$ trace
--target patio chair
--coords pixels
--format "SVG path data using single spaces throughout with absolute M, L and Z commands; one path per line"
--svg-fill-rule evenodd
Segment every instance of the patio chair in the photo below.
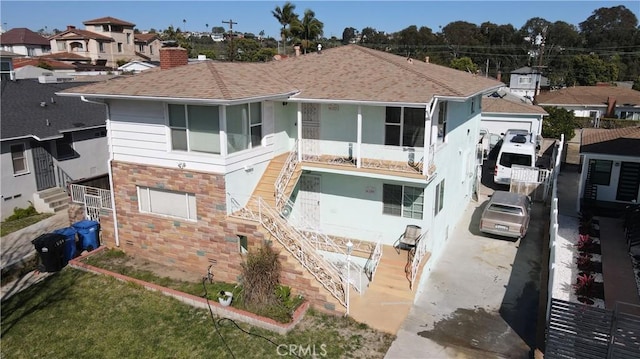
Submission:
M 399 255 L 400 250 L 409 250 L 413 249 L 417 245 L 419 241 L 422 236 L 421 231 L 421 227 L 414 225 L 407 225 L 403 234 L 397 239 L 393 245 Z

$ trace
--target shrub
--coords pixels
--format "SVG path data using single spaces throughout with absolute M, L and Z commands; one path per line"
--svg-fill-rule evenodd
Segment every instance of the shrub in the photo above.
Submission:
M 249 251 L 244 262 L 241 264 L 242 268 L 242 275 L 243 297 L 244 302 L 247 306 L 256 308 L 272 306 L 278 304 L 277 287 L 278 289 L 281 269 L 281 265 L 278 257 L 278 253 L 274 251 L 272 247 L 268 245 L 264 245 L 256 251 Z
M 592 295 L 592 290 L 595 279 L 592 274 L 586 273 L 581 273 L 577 278 L 577 282 L 574 287 L 576 295 L 582 295 L 588 297 Z
M 5 219 L 5 221 L 13 221 L 32 216 L 37 215 L 38 213 L 35 209 L 33 205 L 33 203 L 29 202 L 29 207 L 25 208 L 21 208 L 15 207 L 14 209 L 14 213 L 10 216 Z

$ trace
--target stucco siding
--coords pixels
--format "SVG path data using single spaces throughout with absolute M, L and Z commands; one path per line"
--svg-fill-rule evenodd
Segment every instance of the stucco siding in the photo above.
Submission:
M 36 184 L 35 175 L 29 141 L 2 141 L 1 145 L 0 162 L 2 165 L 0 177 L 1 181 L 0 185 L 1 189 L 1 216 L 2 220 L 11 215 L 15 207 L 21 208 L 25 208 L 29 206 L 29 201 L 33 201 L 33 195 L 36 191 Z M 14 175 L 10 145 L 24 143 L 25 147 L 26 162 L 28 167 L 28 172 L 18 175 Z

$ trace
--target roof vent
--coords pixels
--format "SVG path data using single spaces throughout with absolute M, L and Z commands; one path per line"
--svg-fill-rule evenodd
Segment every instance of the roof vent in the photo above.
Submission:
M 511 140 L 512 143 L 520 143 L 520 144 L 528 142 L 527 141 L 526 136 L 519 134 L 517 135 L 515 135 Z
M 40 104 L 41 107 L 46 107 L 47 105 L 48 104 L 44 101 L 40 102 Z

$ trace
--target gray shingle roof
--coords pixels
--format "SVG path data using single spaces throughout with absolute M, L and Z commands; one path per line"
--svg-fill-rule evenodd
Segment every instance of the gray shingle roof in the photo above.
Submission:
M 207 62 L 164 70 L 148 71 L 138 75 L 65 91 L 70 93 L 100 96 L 130 96 L 205 99 L 212 100 L 237 100 L 255 97 L 279 96 L 299 92 L 294 98 L 324 100 L 426 103 L 434 96 L 467 97 L 486 90 L 504 86 L 501 82 L 445 67 L 416 60 L 409 61 L 403 57 L 354 45 L 347 45 L 323 51 L 267 63 L 235 63 Z
M 555 91 L 540 93 L 536 98 L 537 103 L 542 106 L 553 105 L 578 105 L 601 106 L 607 106 L 608 98 L 610 97 L 615 99 L 618 107 L 624 104 L 629 104 L 633 106 L 640 106 L 640 91 L 635 90 L 623 87 L 609 86 L 578 86 L 565 88 Z
M 62 83 L 42 84 L 35 80 L 19 80 L 15 81 L 2 81 L 1 85 L 0 130 L 1 140 L 19 137 L 34 136 L 40 139 L 59 136 L 61 131 L 74 130 L 105 125 L 106 113 L 105 106 L 83 102 L 76 98 L 55 96 L 56 92 L 82 85 L 82 83 Z M 51 102 L 52 97 L 55 102 Z
M 581 144 L 580 153 L 594 153 L 640 157 L 640 125 L 634 127 L 630 127 L 614 129 L 587 128 L 582 130 L 581 137 Z

